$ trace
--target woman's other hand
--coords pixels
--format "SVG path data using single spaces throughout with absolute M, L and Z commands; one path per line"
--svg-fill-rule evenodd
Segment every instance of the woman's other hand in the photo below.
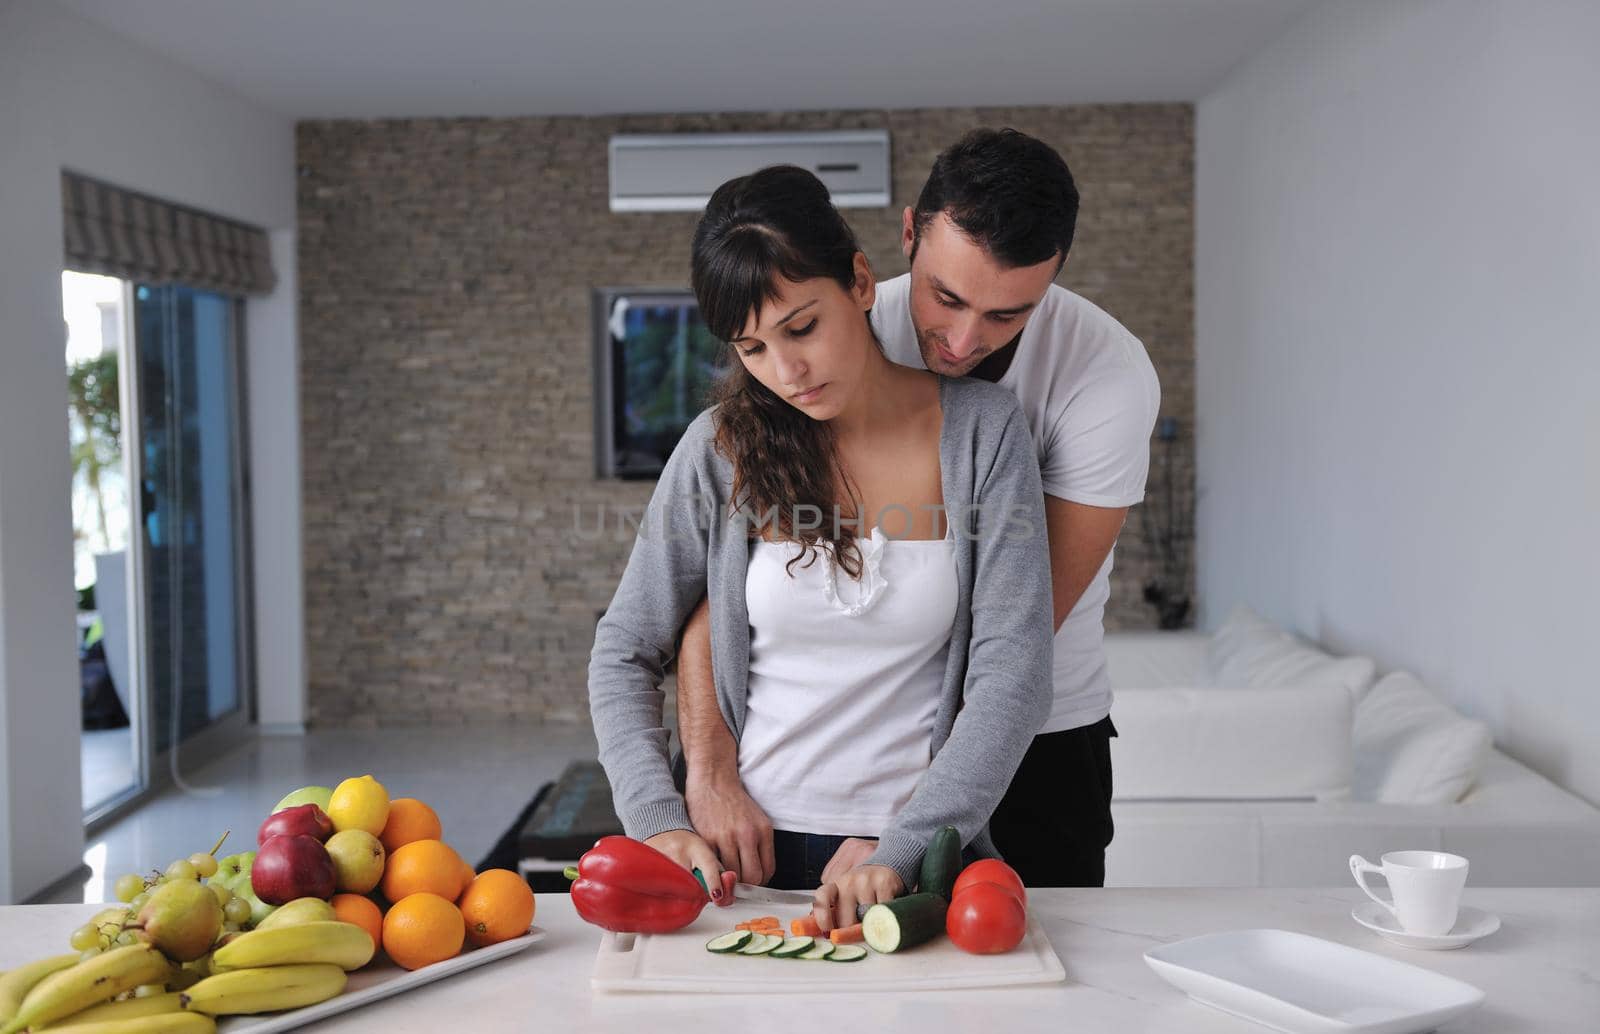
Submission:
M 878 846 L 878 840 L 852 837 L 843 841 L 822 872 L 821 879 L 824 884 L 832 882 L 868 860 Z
M 824 934 L 836 928 L 850 926 L 858 922 L 857 913 L 859 908 L 890 901 L 904 893 L 906 887 L 897 872 L 888 866 L 872 864 L 855 866 L 822 886 L 815 892 L 813 916 Z
M 692 830 L 678 829 L 661 833 L 647 839 L 643 842 L 691 871 L 699 869 L 711 900 L 720 903 L 723 897 L 721 875 L 722 870 L 715 852 L 708 843 Z

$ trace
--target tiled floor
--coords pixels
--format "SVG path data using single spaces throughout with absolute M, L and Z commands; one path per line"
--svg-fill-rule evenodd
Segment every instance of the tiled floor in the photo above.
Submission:
M 134 785 L 134 765 L 131 727 L 126 726 L 116 729 L 86 730 L 81 733 L 82 755 L 81 769 L 83 805 L 86 811 L 98 804 L 119 795 Z
M 587 726 L 527 724 L 379 730 L 316 730 L 304 736 L 266 736 L 185 775 L 198 792 L 168 791 L 88 840 L 84 859 L 94 872 L 78 893 L 69 890 L 54 900 L 105 901 L 118 874 L 147 869 L 210 847 L 225 829 L 233 831 L 222 853 L 253 849 L 255 830 L 281 796 L 304 785 L 334 785 L 349 776 L 371 773 L 396 797 L 413 796 L 428 802 L 441 816 L 445 839 L 473 865 L 484 855 L 543 784 L 557 777 L 570 760 L 596 757 L 594 735 Z

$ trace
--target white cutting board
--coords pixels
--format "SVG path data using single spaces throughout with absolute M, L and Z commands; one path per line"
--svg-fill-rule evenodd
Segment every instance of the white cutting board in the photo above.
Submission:
M 603 934 L 592 977 L 592 988 L 600 992 L 803 993 L 815 991 L 858 992 L 980 988 L 1060 982 L 1066 978 L 1062 964 L 1038 923 L 1030 915 L 1027 933 L 1021 945 L 1007 954 L 980 956 L 962 952 L 946 936 L 904 952 L 885 955 L 870 951 L 860 962 L 844 963 L 710 953 L 704 945 L 714 936 L 732 931 L 736 923 L 764 915 L 777 915 L 784 924 L 806 912 L 805 908 L 741 902 L 729 908 L 707 908 L 693 925 L 674 933 L 653 935 Z

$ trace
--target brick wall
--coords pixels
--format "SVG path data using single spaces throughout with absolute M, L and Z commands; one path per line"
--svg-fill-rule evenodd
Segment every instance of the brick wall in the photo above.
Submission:
M 686 287 L 693 214 L 610 214 L 607 203 L 607 140 L 615 132 L 744 131 L 888 127 L 893 136 L 894 206 L 845 212 L 881 278 L 900 274 L 899 210 L 913 201 L 936 152 L 975 125 L 1011 125 L 1050 141 L 1065 155 L 1084 195 L 1076 242 L 1060 282 L 1107 308 L 1146 343 L 1162 377 L 1165 414 L 1181 419 L 1187 439 L 1193 411 L 1193 111 L 1189 105 L 1098 105 L 1069 107 L 599 118 L 438 119 L 306 122 L 297 128 L 302 420 L 310 718 L 315 725 L 586 719 L 585 677 L 595 615 L 609 603 L 632 537 L 614 527 L 599 540 L 574 535 L 575 506 L 592 536 L 597 506 L 641 507 L 650 484 L 597 482 L 592 474 L 590 289 L 600 285 Z M 1108 625 L 1150 628 L 1154 617 L 1139 591 L 1152 566 L 1134 518 L 1120 543 Z M 1192 484 L 1192 450 L 1184 448 L 1180 482 Z

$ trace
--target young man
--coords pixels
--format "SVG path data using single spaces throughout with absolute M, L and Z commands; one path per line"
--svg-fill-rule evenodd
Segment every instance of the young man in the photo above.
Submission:
M 989 825 L 996 846 L 1029 886 L 1099 886 L 1104 884 L 1104 852 L 1111 839 L 1110 690 L 1103 648 L 1103 620 L 1113 548 L 1129 507 L 1143 498 L 1151 432 L 1161 400 L 1157 378 L 1142 344 L 1104 310 L 1053 283 L 1070 251 L 1078 205 L 1078 193 L 1064 160 L 1047 144 L 1013 130 L 977 130 L 939 155 L 915 207 L 904 210 L 902 246 L 912 271 L 879 285 L 871 323 L 891 360 L 952 377 L 973 376 L 997 382 L 1018 395 L 1039 454 L 1049 532 L 1055 625 L 1054 706 Z M 695 830 L 744 883 L 759 883 L 773 875 L 772 826 L 738 780 L 738 748 L 718 709 L 712 679 L 708 620 L 704 603 L 687 623 L 678 662 L 679 725 L 687 765 L 685 797 Z M 873 853 L 872 841 L 848 840 L 822 875 L 825 882 L 853 869 Z

